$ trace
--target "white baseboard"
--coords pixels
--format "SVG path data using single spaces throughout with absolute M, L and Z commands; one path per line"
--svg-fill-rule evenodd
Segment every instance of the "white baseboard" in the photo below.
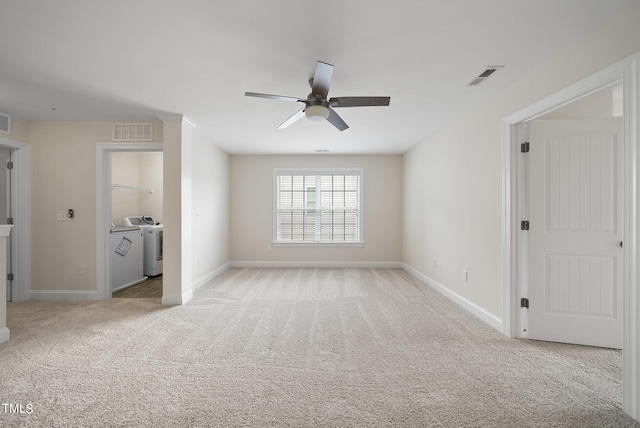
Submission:
M 7 327 L 3 327 L 5 328 L 0 329 L 0 344 L 5 342 L 9 341 L 10 337 L 10 331 Z
M 227 263 L 216 269 L 210 272 L 199 279 L 192 284 L 192 290 L 194 291 L 198 289 L 205 284 L 224 272 L 231 267 L 231 262 L 227 262 Z
M 501 333 L 503 333 L 503 320 L 487 311 L 483 308 L 447 288 L 443 285 L 406 264 L 402 263 L 402 267 L 408 272 L 448 298 L 455 303 Z
M 175 296 L 163 296 L 160 302 L 164 305 L 183 305 L 192 299 L 193 295 L 193 291 L 189 289 L 189 291 L 181 295 Z
M 97 291 L 56 290 L 29 290 L 30 299 L 39 300 L 98 300 L 100 299 Z
M 231 261 L 229 267 L 252 268 L 402 268 L 402 262 L 356 262 L 326 261 L 246 261 Z

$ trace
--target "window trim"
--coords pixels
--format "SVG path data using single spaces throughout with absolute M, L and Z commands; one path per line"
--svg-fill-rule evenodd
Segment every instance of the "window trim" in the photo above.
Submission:
M 364 238 L 364 168 L 360 167 L 339 167 L 335 168 L 273 168 L 272 195 L 273 195 L 272 224 L 272 246 L 310 246 L 314 247 L 323 246 L 362 246 L 366 245 Z M 277 222 L 278 214 L 278 176 L 284 176 L 287 175 L 359 175 L 358 201 L 359 205 L 358 214 L 359 222 L 358 227 L 359 241 L 284 241 L 278 240 L 278 226 Z

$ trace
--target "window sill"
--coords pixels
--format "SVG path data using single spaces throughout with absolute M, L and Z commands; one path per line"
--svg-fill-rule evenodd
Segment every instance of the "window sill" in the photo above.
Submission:
M 305 246 L 318 247 L 329 246 L 348 247 L 350 246 L 355 247 L 360 246 L 364 246 L 367 244 L 363 241 L 351 242 L 327 242 L 305 241 L 292 241 L 290 242 L 276 241 L 271 243 L 274 246 L 290 246 L 294 247 L 296 246 L 300 247 Z

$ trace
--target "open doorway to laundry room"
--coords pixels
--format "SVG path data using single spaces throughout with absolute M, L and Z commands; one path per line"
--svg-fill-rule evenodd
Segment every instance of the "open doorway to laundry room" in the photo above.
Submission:
M 113 152 L 111 156 L 111 228 L 110 232 L 111 250 L 111 285 L 112 297 L 121 298 L 162 298 L 163 247 L 163 152 Z
M 148 275 L 144 275 L 144 239 L 141 226 L 132 227 L 132 222 L 141 221 L 143 217 L 154 225 L 143 223 L 156 232 L 162 232 L 161 224 L 163 220 L 163 143 L 141 142 L 128 142 L 126 143 L 98 143 L 96 150 L 96 183 L 97 195 L 96 199 L 97 287 L 100 299 L 108 299 L 121 292 L 127 291 L 132 294 L 136 291 L 143 294 L 134 297 L 162 297 L 162 263 L 156 263 L 152 272 Z M 156 256 L 162 260 L 162 233 L 153 233 L 161 247 Z M 150 287 L 154 290 L 154 296 L 143 289 Z M 121 269 L 126 258 L 125 273 Z M 117 297 L 127 297 L 124 293 Z M 112 237 L 116 229 L 116 238 Z M 131 233 L 137 229 L 137 234 Z M 137 290 L 134 286 L 141 286 Z

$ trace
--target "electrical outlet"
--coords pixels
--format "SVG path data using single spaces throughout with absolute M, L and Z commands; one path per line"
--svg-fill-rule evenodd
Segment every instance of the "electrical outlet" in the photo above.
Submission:
M 272 252 L 272 245 L 267 245 L 267 250 L 268 252 Z
M 82 276 L 86 275 L 86 265 L 80 265 L 79 268 L 79 275 L 84 275 Z
M 57 220 L 60 221 L 67 221 L 67 211 L 65 210 L 60 210 L 58 211 L 57 212 Z
M 435 259 L 432 259 L 432 265 L 435 270 L 437 267 L 437 259 L 433 258 Z

